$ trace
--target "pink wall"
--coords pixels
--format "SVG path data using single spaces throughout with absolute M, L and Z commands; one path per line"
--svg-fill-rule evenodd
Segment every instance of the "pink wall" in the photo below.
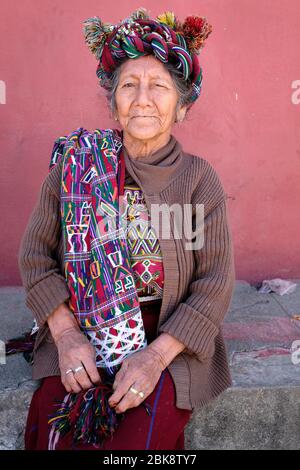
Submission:
M 16 285 L 21 283 L 17 265 L 17 252 L 21 236 L 37 198 L 40 186 L 47 173 L 51 149 L 55 138 L 81 126 L 91 130 L 98 127 L 115 127 L 115 122 L 110 120 L 106 105 L 97 84 L 96 61 L 85 45 L 82 33 L 82 21 L 89 17 L 98 15 L 106 21 L 117 22 L 140 6 L 148 7 L 153 16 L 171 9 L 183 20 L 188 14 L 205 15 L 214 28 L 201 55 L 204 77 L 202 95 L 192 111 L 187 121 L 173 131 L 186 150 L 202 156 L 212 163 L 221 178 L 228 196 L 229 217 L 233 232 L 237 278 L 254 281 L 275 277 L 290 278 L 300 277 L 300 193 L 300 62 L 299 58 L 300 20 L 300 0 L 251 0 L 153 1 L 112 3 L 111 9 L 108 2 L 69 0 L 11 0 L 0 5 L 0 62 L 1 208 L 5 230 L 1 230 L 1 260 L 0 285 Z

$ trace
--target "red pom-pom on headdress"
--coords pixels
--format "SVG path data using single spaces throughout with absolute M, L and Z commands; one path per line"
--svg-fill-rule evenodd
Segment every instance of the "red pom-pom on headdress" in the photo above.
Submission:
M 205 17 L 193 16 L 188 16 L 182 25 L 180 25 L 180 29 L 184 35 L 188 48 L 191 53 L 199 54 L 200 50 L 204 47 L 205 41 L 206 39 L 212 31 L 212 26 L 207 21 Z

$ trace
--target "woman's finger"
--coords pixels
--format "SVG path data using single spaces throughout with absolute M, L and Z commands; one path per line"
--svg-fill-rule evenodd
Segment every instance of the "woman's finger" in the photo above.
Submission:
M 68 393 L 70 393 L 72 391 L 70 386 L 69 385 L 63 377 L 62 376 L 61 381 L 62 383 Z
M 129 366 L 128 361 L 124 360 L 122 364 L 120 369 L 119 370 L 116 374 L 114 380 L 113 387 L 112 385 L 113 390 L 116 390 L 119 386 L 119 384 L 123 381 Z
M 69 373 L 67 376 L 67 380 L 66 378 L 68 384 L 71 388 L 71 391 L 78 393 L 82 391 L 82 389 L 81 387 L 75 378 L 73 373 Z
M 150 394 L 145 392 L 146 388 L 144 385 L 144 387 L 135 383 L 133 387 L 135 390 L 139 391 L 143 390 L 144 396 L 142 399 L 139 394 L 134 393 L 130 388 L 120 401 L 115 408 L 116 413 L 122 413 L 126 411 L 127 409 L 139 406 L 145 399 L 145 398 Z
M 93 385 L 90 380 L 88 375 L 84 367 L 85 366 L 78 366 L 78 368 L 79 370 L 73 369 L 74 371 L 74 377 L 79 384 L 83 390 L 86 390 L 93 387 Z M 83 367 L 80 369 L 79 368 L 79 367 Z
M 88 375 L 90 380 L 94 385 L 98 385 L 101 383 L 101 379 L 100 375 L 96 366 L 95 359 L 87 357 L 83 359 L 82 358 L 82 362 Z
M 130 387 L 135 380 L 135 376 L 132 376 L 134 375 L 128 373 L 127 375 L 125 374 L 121 380 L 117 383 L 117 385 L 113 384 L 113 388 L 114 392 L 113 393 L 109 399 L 109 403 L 112 407 L 113 406 L 120 402 L 120 401 L 125 395 L 128 391 Z

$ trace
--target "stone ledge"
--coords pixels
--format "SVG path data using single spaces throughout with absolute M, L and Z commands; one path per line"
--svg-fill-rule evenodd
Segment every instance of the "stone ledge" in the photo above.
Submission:
M 300 432 L 299 428 L 300 416 L 300 364 L 296 365 L 291 362 L 291 345 L 294 340 L 300 339 L 300 322 L 294 319 L 294 315 L 299 314 L 300 296 L 299 281 L 293 281 L 299 284 L 295 292 L 282 297 L 276 294 L 261 294 L 253 287 L 243 281 L 237 281 L 230 309 L 222 326 L 229 358 L 233 381 L 233 386 L 203 408 L 194 413 L 185 433 L 187 449 L 300 449 Z M 31 380 L 31 368 L 20 354 L 7 358 L 7 365 L 0 365 L 0 449 L 23 449 L 23 432 L 31 396 L 39 383 Z M 0 319 L 2 327 L 1 339 L 5 340 L 30 329 L 32 325 L 32 316 L 24 302 L 24 292 L 22 287 L 0 288 Z
M 284 387 L 256 388 L 248 388 L 232 387 L 228 389 L 221 395 L 194 414 L 185 431 L 186 449 L 227 450 L 295 450 L 300 448 L 300 435 L 299 424 L 300 412 L 299 408 L 300 398 L 300 387 L 288 386 Z
M 0 450 L 5 450 L 24 449 L 24 426 L 26 422 L 27 414 L 32 395 L 34 391 L 38 386 L 39 382 L 38 381 L 26 380 L 20 384 L 17 388 L 8 388 L 1 391 L 0 396 Z

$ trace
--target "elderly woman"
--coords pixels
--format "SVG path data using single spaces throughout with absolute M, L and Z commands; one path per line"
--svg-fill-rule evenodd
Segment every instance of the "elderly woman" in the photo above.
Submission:
M 25 449 L 184 449 L 184 429 L 193 412 L 223 392 L 232 383 L 220 324 L 228 311 L 235 280 L 231 237 L 226 214 L 226 195 L 214 168 L 205 159 L 186 153 L 172 133 L 174 123 L 182 121 L 201 90 L 202 74 L 197 55 L 211 29 L 204 18 L 190 16 L 181 24 L 171 11 L 151 20 L 145 9 L 140 9 L 115 26 L 102 22 L 98 17 L 90 18 L 83 24 L 86 42 L 99 61 L 97 75 L 106 90 L 113 114 L 122 129 L 96 129 L 93 133 L 81 128 L 55 141 L 48 174 L 41 188 L 39 199 L 23 237 L 19 255 L 19 265 L 26 293 L 26 304 L 33 312 L 38 328 L 34 349 L 33 378 L 42 380 L 33 396 L 28 415 L 25 437 Z M 162 220 L 170 227 L 167 237 L 158 222 L 156 208 L 163 212 Z

